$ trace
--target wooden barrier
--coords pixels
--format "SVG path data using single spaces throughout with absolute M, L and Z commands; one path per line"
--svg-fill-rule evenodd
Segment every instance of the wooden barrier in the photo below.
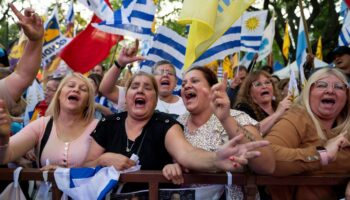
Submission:
M 336 174 L 314 175 L 303 175 L 283 177 L 263 176 L 246 173 L 232 173 L 232 184 L 240 185 L 244 187 L 245 198 L 248 200 L 253 200 L 257 191 L 257 186 L 260 185 L 327 185 L 331 186 L 338 185 L 346 185 L 350 177 L 350 174 Z M 169 181 L 165 179 L 160 171 L 139 171 L 126 174 L 121 174 L 119 181 L 122 182 L 149 183 L 149 199 L 154 200 L 158 200 L 158 187 L 159 183 L 169 183 Z M 223 173 L 211 174 L 213 173 L 192 173 L 190 174 L 184 174 L 185 184 L 227 184 L 227 175 Z M 26 168 L 21 171 L 20 180 L 43 180 L 42 172 L 37 169 L 30 169 Z M 58 189 L 54 179 L 53 171 L 48 172 L 48 180 L 52 182 L 52 190 L 53 200 L 60 200 L 61 193 Z M 8 180 L 12 181 L 14 169 L 0 169 L 0 181 Z

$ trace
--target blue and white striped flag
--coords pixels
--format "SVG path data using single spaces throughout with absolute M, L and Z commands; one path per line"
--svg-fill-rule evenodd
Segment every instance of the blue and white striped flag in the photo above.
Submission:
M 65 21 L 66 25 L 74 23 L 74 11 L 73 2 L 72 0 L 66 16 Z
M 306 60 L 307 52 L 307 46 L 306 35 L 302 18 L 300 18 L 299 28 L 297 46 L 296 59 L 298 68 L 299 70 L 301 86 L 303 89 L 303 87 L 306 83 L 306 78 L 305 78 L 303 66 Z
M 258 52 L 259 50 L 266 22 L 267 12 L 267 10 L 263 10 L 261 11 L 249 12 L 245 12 L 242 17 L 241 20 L 241 25 L 242 29 L 241 34 L 241 51 L 250 52 Z
M 117 185 L 120 174 L 112 165 L 111 167 L 107 167 L 85 168 L 57 168 L 54 173 L 55 181 L 59 189 L 66 195 L 70 197 L 75 200 L 102 200 L 111 189 Z
M 114 19 L 113 18 L 113 11 L 104 0 L 77 0 L 80 2 L 86 7 L 92 11 L 94 12 L 94 14 L 102 20 Z
M 350 16 L 349 12 L 346 16 L 346 17 L 343 23 L 341 31 L 338 38 L 338 46 L 349 46 L 350 42 Z
M 152 36 L 152 27 L 154 19 L 154 15 L 156 11 L 156 5 L 154 4 L 154 0 L 123 0 L 121 9 L 114 11 L 114 17 L 108 19 L 98 24 L 93 24 L 94 27 L 108 33 L 121 35 L 128 36 L 136 38 L 143 40 L 150 39 Z
M 203 65 L 211 62 L 215 60 L 222 59 L 227 55 L 231 55 L 235 52 L 241 51 L 257 52 L 260 46 L 266 22 L 267 11 L 265 9 L 264 11 L 246 12 L 235 23 L 206 51 L 191 65 Z
M 153 43 L 150 49 L 147 54 L 146 59 L 140 63 L 141 70 L 148 72 L 151 72 L 153 65 L 157 62 L 161 60 L 167 60 L 175 66 L 176 70 L 176 74 L 178 81 L 176 90 L 181 87 L 182 77 L 182 69 L 185 56 L 186 47 L 187 39 L 181 36 L 174 31 L 164 26 L 159 26 L 153 39 Z

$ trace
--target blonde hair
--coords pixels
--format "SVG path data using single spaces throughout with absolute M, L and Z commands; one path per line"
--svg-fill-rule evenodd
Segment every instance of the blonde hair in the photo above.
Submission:
M 317 131 L 318 136 L 323 140 L 327 140 L 326 136 L 322 130 L 320 123 L 317 117 L 312 111 L 310 105 L 309 98 L 310 100 L 310 93 L 312 85 L 317 81 L 321 79 L 330 75 L 334 75 L 338 78 L 349 87 L 347 80 L 344 74 L 339 70 L 335 68 L 327 68 L 329 67 L 318 70 L 310 76 L 310 77 L 301 94 L 297 100 L 296 105 L 301 107 L 305 109 L 313 121 Z M 350 101 L 349 90 L 347 89 L 346 93 L 347 99 L 346 103 L 343 109 L 340 113 L 335 120 L 337 125 L 331 130 L 335 133 L 338 134 L 346 130 L 349 130 L 350 126 Z
M 53 116 L 53 119 L 57 119 L 60 113 L 60 106 L 59 97 L 64 86 L 69 80 L 73 78 L 77 78 L 85 83 L 88 89 L 88 99 L 86 107 L 84 111 L 83 116 L 84 120 L 89 121 L 91 121 L 94 117 L 95 108 L 94 103 L 95 103 L 94 96 L 94 91 L 93 87 L 88 78 L 81 74 L 76 72 L 73 73 L 69 74 L 61 81 L 61 82 L 46 112 L 46 115 L 49 115 Z

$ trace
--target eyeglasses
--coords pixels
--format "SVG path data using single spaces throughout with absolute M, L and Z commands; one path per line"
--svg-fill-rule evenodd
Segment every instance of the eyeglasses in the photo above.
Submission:
M 47 92 L 52 92 L 52 93 L 56 92 L 56 89 L 51 89 L 53 88 L 46 87 L 45 90 Z
M 164 75 L 175 76 L 175 73 L 173 71 L 161 69 L 162 70 L 158 70 L 154 71 L 154 75 Z
M 267 80 L 263 82 L 256 81 L 255 80 L 252 84 L 254 88 L 259 88 L 265 86 L 265 87 L 273 85 L 271 84 L 273 83 L 269 80 Z
M 333 83 L 329 83 L 324 81 L 317 81 L 313 83 L 315 87 L 316 88 L 320 90 L 324 90 L 328 89 L 328 86 L 331 85 L 334 90 L 339 91 L 345 91 L 348 87 L 348 85 L 344 83 L 337 82 Z

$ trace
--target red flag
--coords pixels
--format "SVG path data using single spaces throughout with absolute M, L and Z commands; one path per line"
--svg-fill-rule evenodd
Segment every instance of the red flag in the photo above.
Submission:
M 344 1 L 346 4 L 349 9 L 350 7 L 350 0 L 344 0 Z
M 90 23 L 85 30 L 81 32 L 63 49 L 59 55 L 67 64 L 70 68 L 81 73 L 85 73 L 87 72 L 102 61 L 107 57 L 109 53 L 111 48 L 118 42 L 123 39 L 123 36 L 112 34 L 106 33 L 94 28 L 91 24 L 100 22 L 100 19 L 94 15 Z

